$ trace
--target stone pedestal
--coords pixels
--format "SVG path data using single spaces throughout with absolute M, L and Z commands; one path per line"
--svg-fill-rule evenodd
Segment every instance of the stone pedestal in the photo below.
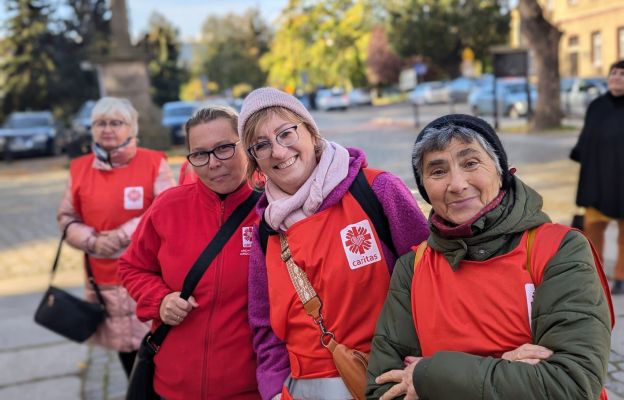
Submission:
M 123 98 L 127 98 L 139 112 L 139 135 L 140 145 L 149 148 L 164 150 L 170 147 L 170 136 L 161 123 L 162 116 L 161 111 L 152 101 L 150 93 L 150 82 L 146 62 L 140 59 L 123 58 L 103 60 L 98 63 L 98 73 L 101 85 L 104 91 L 103 95 Z
M 111 0 L 111 38 L 109 46 L 109 55 L 94 57 L 93 63 L 97 65 L 98 77 L 100 84 L 101 95 L 126 98 L 132 103 L 139 113 L 139 126 L 138 133 L 141 145 L 145 147 L 162 150 L 169 148 L 171 143 L 169 134 L 161 124 L 161 109 L 153 103 L 150 93 L 150 81 L 147 66 L 147 55 L 130 44 L 126 4 L 124 0 Z

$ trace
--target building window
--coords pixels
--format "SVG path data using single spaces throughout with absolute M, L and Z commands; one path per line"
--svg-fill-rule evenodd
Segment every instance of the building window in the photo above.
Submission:
M 568 5 L 573 6 L 577 4 L 578 2 L 578 0 L 569 0 L 567 1 Z
M 574 35 L 575 36 L 570 36 L 568 39 L 568 47 L 573 48 L 577 47 L 579 44 L 579 40 L 578 36 Z
M 618 30 L 617 39 L 618 37 L 618 60 L 624 60 L 624 27 L 619 27 Z
M 602 47 L 601 32 L 593 32 L 591 35 L 591 55 L 592 65 L 597 68 L 602 66 Z

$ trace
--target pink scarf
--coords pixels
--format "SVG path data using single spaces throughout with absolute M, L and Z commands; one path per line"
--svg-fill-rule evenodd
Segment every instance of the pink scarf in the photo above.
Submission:
M 287 194 L 269 179 L 266 185 L 266 195 L 269 203 L 264 214 L 267 222 L 273 229 L 285 231 L 295 223 L 314 214 L 319 208 L 327 195 L 347 177 L 349 166 L 349 155 L 348 150 L 336 143 L 323 140 L 324 147 L 319 162 L 306 181 L 293 195 Z

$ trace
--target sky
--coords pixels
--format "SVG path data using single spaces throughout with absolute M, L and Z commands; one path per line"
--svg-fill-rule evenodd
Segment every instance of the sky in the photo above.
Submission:
M 241 13 L 245 10 L 252 7 L 259 8 L 261 13 L 270 25 L 276 19 L 282 9 L 288 4 L 288 0 L 126 0 L 130 19 L 131 33 L 135 38 L 142 32 L 146 30 L 149 18 L 153 11 L 161 13 L 178 28 L 183 39 L 190 39 L 197 36 L 206 17 L 211 14 L 224 15 L 230 12 Z
M 259 8 L 261 13 L 269 24 L 273 23 L 284 7 L 288 4 L 288 0 L 126 0 L 130 21 L 130 32 L 133 38 L 138 38 L 142 32 L 146 31 L 149 18 L 152 12 L 156 11 L 163 15 L 178 28 L 182 39 L 187 40 L 195 38 L 199 35 L 204 20 L 210 15 L 224 15 L 230 12 L 241 13 L 252 7 Z M 3 3 L 0 7 L 0 25 L 5 21 L 7 14 Z M 64 0 L 51 0 L 51 4 L 64 4 Z

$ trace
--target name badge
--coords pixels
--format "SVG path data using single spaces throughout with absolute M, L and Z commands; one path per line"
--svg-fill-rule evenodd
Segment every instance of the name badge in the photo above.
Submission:
M 363 220 L 357 223 L 349 225 L 340 231 L 343 248 L 350 267 L 353 270 L 357 269 L 376 262 L 380 261 L 382 257 L 371 227 L 368 220 Z
M 136 210 L 143 209 L 144 205 L 144 188 L 141 186 L 136 186 L 132 187 L 128 187 L 124 188 L 124 209 L 129 210 Z

